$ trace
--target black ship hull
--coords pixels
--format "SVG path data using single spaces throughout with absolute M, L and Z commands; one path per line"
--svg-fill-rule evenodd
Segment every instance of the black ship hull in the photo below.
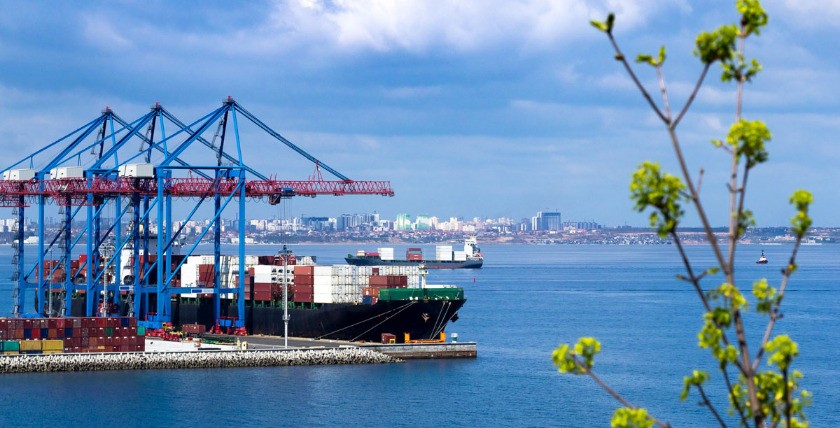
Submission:
M 382 333 L 394 334 L 398 343 L 404 342 L 404 333 L 409 333 L 411 339 L 436 339 L 450 321 L 457 321 L 457 313 L 466 300 L 399 300 L 387 301 L 381 300 L 374 304 L 313 304 L 313 308 L 299 308 L 289 309 L 289 336 L 324 339 L 380 342 Z M 214 324 L 213 299 L 181 299 L 172 301 L 172 321 L 175 326 L 186 324 L 202 324 L 209 330 Z M 255 334 L 284 336 L 283 307 L 245 306 L 245 326 L 249 334 Z M 222 300 L 220 317 L 235 318 L 238 312 L 235 301 Z M 83 299 L 73 305 L 74 316 L 83 313 Z
M 344 259 L 349 265 L 360 266 L 418 266 L 423 265 L 428 269 L 480 269 L 483 265 L 483 259 L 469 259 L 465 261 L 424 260 L 383 260 L 379 257 L 361 256 L 351 256 Z

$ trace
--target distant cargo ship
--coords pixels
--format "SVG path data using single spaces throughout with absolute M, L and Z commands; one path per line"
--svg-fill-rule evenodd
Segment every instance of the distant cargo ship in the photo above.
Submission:
M 360 249 L 355 255 L 349 254 L 345 259 L 348 264 L 356 266 L 415 266 L 424 265 L 429 269 L 481 268 L 483 264 L 483 258 L 475 237 L 466 238 L 463 251 L 453 251 L 452 245 L 442 245 L 436 246 L 435 259 L 424 259 L 421 248 L 412 247 L 407 249 L 405 259 L 395 259 L 393 248 L 380 248 L 375 252 L 366 252 Z

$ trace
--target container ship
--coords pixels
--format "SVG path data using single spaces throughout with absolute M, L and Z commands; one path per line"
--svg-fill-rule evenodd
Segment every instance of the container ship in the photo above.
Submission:
M 481 268 L 483 264 L 483 258 L 475 237 L 466 238 L 463 251 L 453 251 L 452 245 L 442 245 L 436 246 L 434 259 L 425 259 L 421 248 L 412 247 L 407 249 L 405 259 L 394 259 L 394 248 L 378 248 L 376 252 L 367 252 L 360 249 L 355 255 L 349 254 L 345 259 L 348 264 L 356 266 L 418 266 L 422 265 L 429 269 Z
M 409 340 L 434 340 L 440 338 L 449 322 L 457 320 L 459 310 L 466 301 L 463 289 L 452 285 L 434 285 L 426 283 L 426 270 L 418 264 L 407 266 L 393 265 L 371 266 L 337 265 L 317 265 L 315 257 L 295 255 L 285 248 L 275 256 L 245 256 L 245 327 L 249 334 L 284 336 L 284 307 L 288 308 L 288 333 L 294 337 L 356 341 L 381 341 L 383 337 L 393 337 L 398 344 Z M 213 255 L 173 256 L 173 267 L 181 266 L 171 284 L 178 292 L 171 297 L 171 316 L 173 325 L 193 333 L 212 331 L 216 324 L 214 295 L 210 293 L 216 281 L 216 271 L 220 276 L 219 311 L 221 319 L 237 320 L 237 295 L 224 289 L 235 289 L 239 283 L 239 257 L 221 255 L 217 272 Z M 113 315 L 127 315 L 131 305 L 127 291 L 122 291 L 118 304 L 110 304 L 109 312 Z M 84 313 L 85 295 L 77 291 L 72 302 L 71 315 L 80 316 Z M 133 261 L 127 253 L 123 260 L 128 260 L 121 274 L 123 283 L 134 283 L 131 268 Z M 156 295 L 150 295 L 148 301 L 140 301 L 140 314 L 145 314 L 157 307 Z M 72 274 L 77 281 L 85 281 L 84 269 Z M 53 270 L 54 281 L 63 280 L 63 271 Z M 150 284 L 157 283 L 153 269 L 148 278 Z M 155 263 L 152 254 L 140 264 Z

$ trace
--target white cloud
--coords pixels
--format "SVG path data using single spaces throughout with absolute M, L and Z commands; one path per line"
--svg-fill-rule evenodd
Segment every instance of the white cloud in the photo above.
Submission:
M 836 0 L 805 1 L 793 0 L 770 0 L 764 5 L 772 19 L 774 9 L 779 8 L 779 13 L 784 14 L 785 19 L 803 28 L 815 31 L 819 31 L 819 26 L 824 25 L 828 25 L 837 28 L 840 24 L 840 1 Z
M 656 12 L 659 7 L 657 2 L 646 0 L 623 1 L 609 0 L 580 1 L 526 0 L 515 1 L 489 0 L 442 1 L 406 0 L 299 0 L 276 2 L 269 26 L 262 36 L 292 38 L 302 43 L 323 42 L 345 50 L 368 50 L 381 52 L 404 51 L 419 53 L 442 47 L 461 52 L 474 52 L 512 44 L 525 50 L 538 49 L 569 44 L 578 39 L 592 36 L 588 23 L 589 19 L 603 19 L 608 11 L 615 11 L 620 17 L 623 29 L 632 28 L 644 22 L 644 17 Z
M 99 15 L 82 16 L 83 26 L 83 34 L 87 41 L 92 45 L 104 51 L 117 52 L 132 47 L 131 41 L 119 33 L 108 21 L 106 17 Z

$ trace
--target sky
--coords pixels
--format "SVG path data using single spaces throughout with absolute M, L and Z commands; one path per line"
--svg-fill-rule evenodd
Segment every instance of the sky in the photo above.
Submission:
M 669 49 L 664 74 L 672 109 L 682 107 L 702 68 L 692 51 L 696 34 L 737 20 L 734 1 L 574 0 L 464 0 L 460 1 L 370 0 L 203 1 L 199 2 L 144 1 L 34 2 L 0 0 L 4 13 L 0 15 L 0 168 L 4 169 L 98 116 L 106 105 L 127 120 L 137 119 L 156 101 L 187 123 L 217 109 L 228 95 L 290 141 L 353 180 L 390 180 L 395 197 L 363 196 L 295 198 L 284 210 L 261 203 L 248 210 L 251 217 L 379 212 L 385 219 L 404 213 L 450 217 L 529 218 L 539 211 L 561 211 L 564 220 L 593 220 L 608 226 L 647 224 L 647 215 L 635 212 L 628 193 L 631 174 L 643 160 L 660 161 L 667 172 L 678 173 L 668 135 L 617 61 L 607 38 L 588 23 L 615 11 L 617 40 L 627 56 Z M 747 202 L 759 226 L 787 225 L 793 212 L 787 201 L 794 189 L 810 189 L 816 198 L 811 213 L 817 226 L 840 226 L 838 148 L 840 60 L 832 46 L 840 32 L 840 1 L 805 2 L 775 0 L 763 2 L 771 21 L 758 38 L 748 39 L 747 55 L 762 62 L 764 69 L 745 91 L 744 118 L 765 120 L 774 138 L 767 144 L 771 161 L 750 171 Z M 701 197 L 713 224 L 727 224 L 729 156 L 708 142 L 724 138 L 734 118 L 735 87 L 721 83 L 716 65 L 677 131 L 695 178 L 702 169 Z M 243 123 L 240 137 L 245 163 L 265 174 L 282 179 L 307 179 L 315 166 L 265 134 Z M 651 67 L 635 67 L 641 80 L 658 101 L 658 85 Z M 697 217 L 689 213 L 685 225 L 698 225 Z

